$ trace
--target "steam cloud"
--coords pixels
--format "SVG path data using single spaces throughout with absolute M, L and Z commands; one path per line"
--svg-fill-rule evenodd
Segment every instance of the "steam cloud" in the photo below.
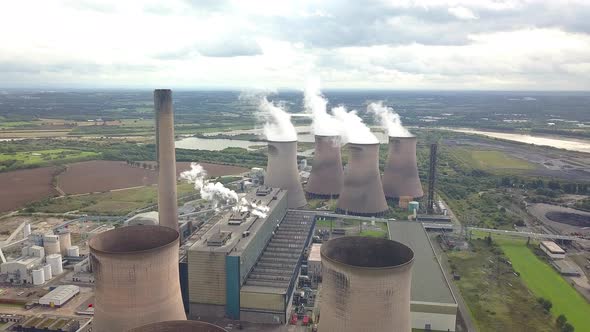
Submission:
M 261 218 L 265 218 L 269 209 L 267 206 L 261 206 L 248 202 L 244 197 L 240 200 L 236 192 L 226 187 L 221 182 L 211 183 L 206 178 L 207 174 L 204 168 L 199 164 L 195 163 L 191 163 L 191 169 L 181 173 L 180 178 L 194 184 L 195 190 L 199 191 L 202 199 L 213 202 L 215 210 L 220 205 L 236 205 L 231 209 L 238 212 L 250 212 L 251 214 Z
M 390 107 L 385 106 L 381 101 L 379 102 L 373 102 L 368 105 L 367 111 L 373 114 L 375 118 L 380 124 L 383 128 L 387 130 L 388 135 L 394 137 L 412 137 L 413 135 L 403 126 L 399 115 Z
M 340 134 L 343 143 L 375 144 L 379 142 L 376 136 L 371 132 L 370 128 L 365 125 L 355 110 L 348 112 L 344 106 L 340 106 L 332 109 L 335 118 L 339 123 L 338 129 L 340 130 Z
M 258 116 L 263 119 L 265 123 L 263 128 L 266 139 L 272 141 L 297 141 L 297 133 L 295 128 L 291 122 L 291 116 L 279 106 L 268 100 L 267 97 L 263 97 L 260 101 L 259 107 Z
M 319 79 L 312 79 L 308 81 L 304 90 L 304 101 L 305 111 L 311 114 L 313 122 L 312 124 L 312 128 L 315 135 L 334 136 L 339 135 L 339 129 L 340 124 L 338 120 L 332 115 L 327 112 L 327 106 L 328 102 L 321 93 L 320 88 L 320 83 Z

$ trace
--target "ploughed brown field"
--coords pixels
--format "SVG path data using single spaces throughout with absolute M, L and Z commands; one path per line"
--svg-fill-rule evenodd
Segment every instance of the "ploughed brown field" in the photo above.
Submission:
M 46 197 L 57 195 L 57 193 L 52 186 L 52 179 L 58 168 L 54 167 L 39 168 L 26 170 L 20 170 L 0 173 L 0 212 L 11 211 L 23 207 L 26 203 L 42 199 Z
M 58 177 L 58 187 L 67 194 L 78 194 L 94 192 L 103 192 L 111 190 L 156 184 L 157 182 L 157 172 L 154 170 L 128 166 L 126 162 L 114 161 L 88 161 L 71 164 L 67 168 L 67 170 Z M 233 166 L 203 163 L 200 163 L 205 169 L 211 177 L 226 175 L 238 174 L 247 171 L 247 168 Z M 190 162 L 177 162 L 177 175 L 190 168 Z

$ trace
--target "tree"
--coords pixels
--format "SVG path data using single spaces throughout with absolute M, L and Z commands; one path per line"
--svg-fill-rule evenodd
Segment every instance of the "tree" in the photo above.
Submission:
M 564 314 L 562 314 L 557 317 L 556 322 L 557 326 L 561 329 L 563 329 L 564 325 L 567 323 L 567 319 Z
M 552 302 L 549 300 L 542 297 L 540 297 L 539 299 L 538 297 L 538 302 L 543 308 L 546 312 L 549 312 L 551 310 L 552 306 Z
M 569 323 L 566 322 L 564 326 L 562 327 L 561 331 L 564 332 L 574 332 L 575 330 L 573 326 Z

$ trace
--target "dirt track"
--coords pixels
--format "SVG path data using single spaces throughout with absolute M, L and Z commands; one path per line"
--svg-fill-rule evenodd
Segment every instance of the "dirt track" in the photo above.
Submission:
M 58 168 L 53 167 L 46 167 L 27 170 L 22 170 L 0 173 L 0 212 L 12 211 L 21 207 L 27 203 L 33 201 L 56 195 L 57 193 L 52 186 L 52 179 Z

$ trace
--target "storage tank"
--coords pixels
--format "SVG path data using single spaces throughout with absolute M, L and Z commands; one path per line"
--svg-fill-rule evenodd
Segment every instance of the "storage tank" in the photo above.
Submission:
M 423 191 L 420 180 L 417 166 L 416 153 L 416 148 L 417 140 L 415 136 L 409 137 L 389 137 L 389 145 L 388 158 L 384 167 L 383 182 L 383 189 L 387 198 L 396 199 L 403 197 L 419 198 L 423 196 Z
M 49 281 L 53 277 L 52 273 L 52 269 L 50 264 L 47 264 L 43 266 L 43 269 L 45 280 Z
M 322 264 L 323 281 L 320 307 L 321 317 L 319 324 L 319 332 L 370 332 L 377 331 L 400 332 L 411 332 L 410 302 L 411 270 L 413 264 L 414 254 L 410 248 L 398 242 L 379 238 L 355 236 L 336 238 L 323 244 L 320 251 Z
M 124 331 L 151 323 L 172 320 L 186 320 L 180 289 L 178 260 L 179 240 L 179 232 L 169 227 L 149 225 L 133 225 L 112 230 L 98 234 L 89 240 L 90 259 L 95 278 L 95 305 L 93 331 L 98 332 Z
M 63 273 L 62 257 L 61 254 L 52 254 L 47 256 L 46 257 L 46 262 L 51 265 L 52 273 L 52 274 L 56 276 L 62 273 Z
M 343 185 L 337 205 L 337 212 L 347 214 L 365 216 L 370 216 L 381 215 L 389 209 L 383 191 L 379 168 L 379 144 L 370 144 L 348 143 L 348 164 L 344 173 L 344 180 Z
M 79 247 L 77 246 L 71 246 L 71 247 L 67 249 L 67 253 L 66 256 L 75 257 L 79 257 Z
M 204 322 L 198 321 L 165 321 L 167 322 L 162 322 L 150 324 L 140 327 L 129 330 L 129 332 L 227 332 L 227 330 L 215 325 Z
M 62 232 L 58 234 L 58 236 L 60 247 L 60 252 L 63 256 L 67 255 L 67 249 L 71 247 L 71 235 L 69 231 L 62 231 Z
M 33 284 L 36 285 L 41 285 L 46 282 L 45 281 L 44 272 L 43 268 L 39 268 L 39 269 L 32 270 L 32 274 Z
M 178 230 L 177 183 L 175 149 L 174 126 L 174 116 L 171 90 L 167 89 L 156 89 L 154 92 L 154 103 L 156 123 L 156 144 L 158 168 L 158 208 L 160 225 Z
M 342 188 L 343 180 L 343 171 L 341 153 L 340 136 L 331 136 L 315 135 L 315 150 L 314 154 L 313 165 L 308 182 L 305 189 L 310 197 L 319 198 L 334 198 L 338 197 Z
M 24 238 L 27 238 L 31 233 L 31 224 L 27 223 L 27 225 L 26 223 L 23 230 L 23 234 Z
M 269 187 L 278 188 L 287 190 L 288 208 L 300 208 L 307 204 L 305 196 L 300 179 L 297 164 L 297 141 L 268 141 L 268 160 L 264 184 Z
M 418 211 L 419 207 L 419 202 L 415 201 L 410 201 L 408 205 L 408 211 L 411 212 Z
M 60 244 L 59 239 L 57 235 L 49 234 L 45 234 L 43 237 L 43 246 L 45 250 L 45 254 L 47 255 L 54 254 L 61 254 Z

